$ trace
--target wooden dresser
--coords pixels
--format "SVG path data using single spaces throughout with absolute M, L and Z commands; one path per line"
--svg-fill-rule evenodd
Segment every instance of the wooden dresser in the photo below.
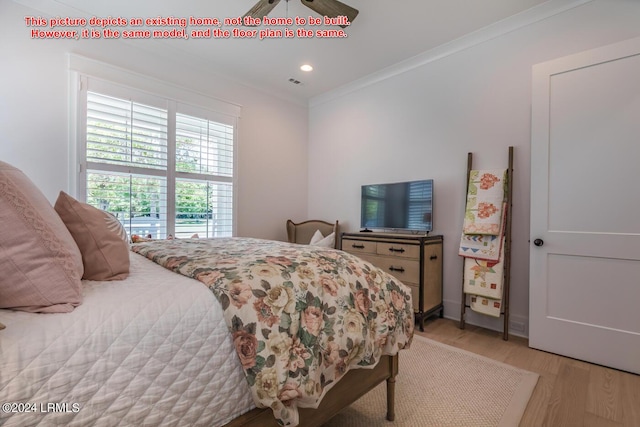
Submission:
M 389 273 L 411 288 L 414 310 L 420 326 L 420 331 L 424 330 L 424 319 L 429 316 L 439 311 L 439 316 L 443 317 L 443 304 L 442 300 L 443 286 L 442 269 L 443 237 L 439 235 L 432 236 L 366 232 L 357 233 L 341 233 L 341 249 L 370 262 Z

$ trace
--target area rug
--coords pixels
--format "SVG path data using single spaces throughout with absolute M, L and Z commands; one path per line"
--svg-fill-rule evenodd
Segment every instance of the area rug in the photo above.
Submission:
M 518 425 L 537 382 L 537 374 L 517 368 L 419 336 L 415 336 L 410 349 L 401 352 L 399 370 L 396 385 L 395 422 L 386 421 L 386 384 L 380 385 L 330 420 L 324 427 L 387 427 L 391 426 L 434 427 L 513 427 Z

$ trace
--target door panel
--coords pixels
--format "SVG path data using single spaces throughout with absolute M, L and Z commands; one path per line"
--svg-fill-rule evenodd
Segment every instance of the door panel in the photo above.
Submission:
M 600 258 L 581 256 L 557 255 L 550 254 L 548 258 L 547 305 L 547 316 L 562 321 L 572 321 L 595 327 L 609 328 L 634 333 L 640 323 L 640 310 L 636 309 L 640 299 L 640 286 L 637 286 L 637 281 L 640 276 L 640 262 L 621 259 Z M 612 282 L 610 275 L 610 269 L 616 270 L 618 279 Z M 624 299 L 611 298 L 611 294 L 628 296 Z M 568 276 L 572 280 L 565 280 Z
M 640 38 L 537 65 L 533 70 L 531 222 L 531 240 L 540 239 L 545 243 L 530 250 L 530 346 L 544 350 L 640 374 L 640 310 L 636 307 L 640 298 L 640 136 Z
M 637 114 L 640 109 L 640 73 L 640 56 L 634 56 L 553 75 L 550 79 L 550 112 L 549 137 L 550 141 L 549 188 L 549 230 L 602 232 L 607 233 L 638 233 L 639 224 L 637 197 L 640 180 L 640 170 L 638 163 L 640 156 L 640 118 Z

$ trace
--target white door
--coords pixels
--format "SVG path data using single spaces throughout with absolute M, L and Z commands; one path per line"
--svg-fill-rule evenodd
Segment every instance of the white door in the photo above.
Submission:
M 533 69 L 533 88 L 531 170 L 530 328 L 529 341 L 531 347 L 635 373 L 640 373 L 640 38 L 537 65 Z

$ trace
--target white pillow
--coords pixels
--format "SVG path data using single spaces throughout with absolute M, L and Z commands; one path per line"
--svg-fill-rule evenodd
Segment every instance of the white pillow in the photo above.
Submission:
M 325 237 L 321 234 L 320 230 L 316 230 L 309 244 L 311 245 L 330 248 L 334 248 L 335 244 L 335 233 L 333 232 Z
M 324 237 L 320 231 L 321 230 L 316 230 L 314 234 L 311 239 L 310 243 L 308 244 L 313 245 L 314 245 L 318 242 L 324 238 Z

